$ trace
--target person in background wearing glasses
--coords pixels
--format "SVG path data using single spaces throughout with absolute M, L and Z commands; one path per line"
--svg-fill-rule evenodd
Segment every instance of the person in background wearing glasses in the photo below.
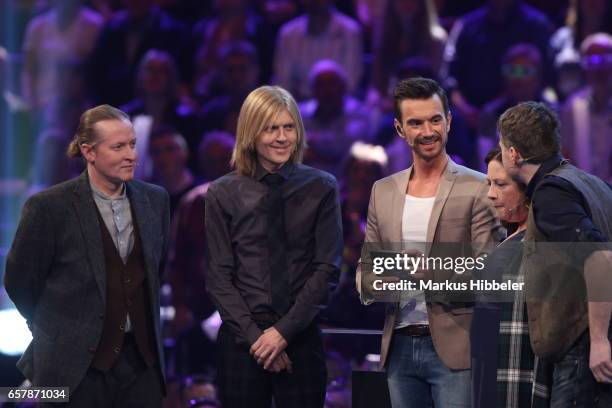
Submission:
M 108 105 L 101 105 L 84 112 L 68 151 L 69 157 L 83 157 L 87 167 L 81 175 L 30 197 L 24 206 L 20 222 L 6 263 L 5 289 L 32 331 L 32 341 L 16 365 L 35 387 L 69 387 L 69 407 L 161 407 L 161 396 L 165 393 L 163 355 L 160 327 L 159 284 L 169 237 L 170 212 L 168 194 L 163 188 L 132 179 L 137 160 L 133 125 L 125 113 Z
M 205 222 L 207 269 L 206 287 L 223 320 L 218 337 L 218 379 L 220 400 L 224 408 L 249 407 L 269 408 L 273 398 L 277 407 L 322 408 L 324 403 L 326 382 L 325 358 L 316 318 L 338 281 L 343 247 L 341 217 L 336 179 L 328 173 L 300 164 L 306 143 L 303 123 L 295 101 L 286 90 L 275 86 L 263 86 L 251 92 L 244 101 L 238 119 L 236 142 L 232 158 L 234 171 L 212 182 L 205 198 Z
M 583 42 L 580 49 L 581 55 L 581 64 L 586 76 L 587 85 L 569 98 L 562 110 L 561 117 L 561 139 L 565 154 L 578 167 L 599 177 L 608 182 L 612 183 L 612 126 L 612 35 L 605 33 L 599 33 L 588 36 Z
M 497 131 L 496 127 L 499 116 L 507 109 L 521 102 L 531 100 L 543 101 L 554 108 L 554 102 L 548 100 L 544 92 L 544 87 L 542 79 L 543 72 L 542 55 L 537 47 L 528 43 L 521 43 L 513 46 L 505 53 L 502 61 L 501 70 L 503 85 L 503 91 L 501 95 L 484 105 L 479 118 L 478 139 L 478 164 L 482 166 L 487 152 L 497 144 Z

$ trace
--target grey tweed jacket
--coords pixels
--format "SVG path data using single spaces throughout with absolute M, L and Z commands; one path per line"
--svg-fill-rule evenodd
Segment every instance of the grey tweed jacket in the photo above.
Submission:
M 19 311 L 27 320 L 33 339 L 17 364 L 21 372 L 36 386 L 68 386 L 72 392 L 79 384 L 90 366 L 103 329 L 106 295 L 106 269 L 99 223 L 87 173 L 85 171 L 81 176 L 50 188 L 29 198 L 25 204 L 13 244 L 8 255 L 4 280 L 7 292 Z M 159 288 L 164 256 L 168 247 L 169 227 L 169 200 L 167 192 L 160 187 L 138 181 L 126 182 L 128 196 L 142 242 L 147 282 L 156 337 L 159 366 L 163 379 L 163 359 L 160 326 Z

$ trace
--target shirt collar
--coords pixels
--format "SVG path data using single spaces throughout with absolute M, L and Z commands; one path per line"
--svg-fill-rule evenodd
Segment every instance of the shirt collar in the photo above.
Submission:
M 290 177 L 293 172 L 295 168 L 295 164 L 293 162 L 289 161 L 282 166 L 275 174 L 280 174 L 286 181 Z M 260 182 L 267 174 L 271 174 L 258 162 L 255 174 L 255 178 Z
M 111 198 L 111 197 L 105 194 L 96 188 L 90 180 L 90 185 L 92 192 L 94 196 L 103 200 L 111 201 L 116 200 L 122 200 L 126 198 L 126 190 L 125 183 L 122 184 L 121 192 L 119 196 L 115 198 Z
M 530 200 L 537 186 L 548 173 L 555 169 L 566 161 L 560 154 L 555 154 L 542 162 L 540 166 L 527 186 L 526 193 L 527 196 Z

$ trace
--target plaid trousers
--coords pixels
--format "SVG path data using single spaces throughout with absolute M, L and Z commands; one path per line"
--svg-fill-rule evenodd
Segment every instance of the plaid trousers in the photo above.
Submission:
M 220 329 L 218 340 L 218 365 L 217 378 L 221 403 L 224 408 L 270 408 L 273 398 L 276 408 L 322 408 L 324 404 L 327 378 L 324 353 L 319 328 L 314 324 L 295 337 L 286 349 L 287 354 L 293 365 L 293 371 L 290 375 L 285 371 L 277 374 L 265 371 L 249 353 L 249 346 L 239 341 L 227 325 L 223 324 Z

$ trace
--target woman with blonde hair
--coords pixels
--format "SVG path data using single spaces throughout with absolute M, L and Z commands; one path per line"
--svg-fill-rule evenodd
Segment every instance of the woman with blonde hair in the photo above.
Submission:
M 221 403 L 225 407 L 254 407 L 269 408 L 273 398 L 276 406 L 288 407 L 292 406 L 322 408 L 325 396 L 326 370 L 320 332 L 316 322 L 318 313 L 326 304 L 330 290 L 337 284 L 343 244 L 338 190 L 335 178 L 324 172 L 301 164 L 305 141 L 304 126 L 294 98 L 284 89 L 274 86 L 263 86 L 250 93 L 244 101 L 238 120 L 236 141 L 231 162 L 235 170 L 211 183 L 205 199 L 205 221 L 207 269 L 206 282 L 207 290 L 223 321 L 218 337 L 218 379 Z

